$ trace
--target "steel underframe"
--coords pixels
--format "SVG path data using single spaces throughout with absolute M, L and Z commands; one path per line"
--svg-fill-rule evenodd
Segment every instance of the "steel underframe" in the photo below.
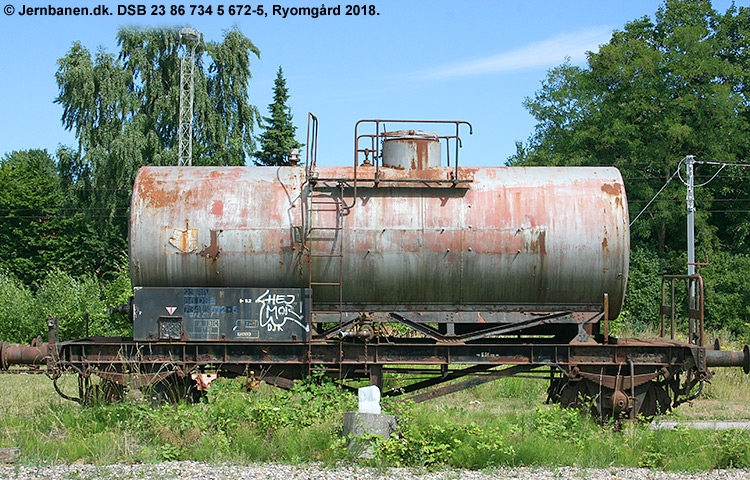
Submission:
M 178 368 L 185 372 L 196 369 L 211 369 L 237 371 L 250 368 L 258 370 L 286 370 L 292 378 L 301 376 L 311 364 L 322 369 L 345 370 L 348 378 L 366 378 L 370 367 L 406 367 L 413 372 L 440 375 L 473 366 L 479 374 L 495 367 L 508 366 L 549 367 L 569 372 L 576 367 L 597 368 L 615 368 L 632 363 L 641 371 L 657 371 L 664 367 L 677 366 L 696 369 L 698 373 L 707 372 L 705 348 L 686 344 L 597 344 L 552 344 L 537 342 L 532 339 L 495 339 L 463 344 L 434 342 L 420 339 L 393 339 L 393 343 L 349 343 L 337 341 L 317 342 L 249 343 L 195 342 L 136 342 L 119 338 L 97 337 L 69 342 L 62 342 L 57 345 L 58 357 L 50 360 L 49 366 L 86 373 L 101 371 L 157 371 L 164 368 Z

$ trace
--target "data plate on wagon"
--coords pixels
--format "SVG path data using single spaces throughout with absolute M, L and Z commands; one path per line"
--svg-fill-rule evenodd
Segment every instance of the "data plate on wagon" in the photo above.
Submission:
M 194 287 L 184 288 L 162 287 L 135 287 L 133 303 L 134 339 L 140 341 L 298 341 L 308 340 L 310 333 L 310 315 L 311 289 L 267 288 L 232 288 Z

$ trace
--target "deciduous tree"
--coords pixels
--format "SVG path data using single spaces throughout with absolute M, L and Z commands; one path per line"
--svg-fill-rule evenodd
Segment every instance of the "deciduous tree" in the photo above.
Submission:
M 694 155 L 700 160 L 731 163 L 747 159 L 750 152 L 750 91 L 747 66 L 750 61 L 750 9 L 732 7 L 723 14 L 716 13 L 709 2 L 699 0 L 667 0 L 657 11 L 654 19 L 644 17 L 627 23 L 622 31 L 615 31 L 610 41 L 589 55 L 587 67 L 576 67 L 567 63 L 551 70 L 539 91 L 524 103 L 539 122 L 527 145 L 520 145 L 511 162 L 519 164 L 612 165 L 619 167 L 625 178 L 632 214 L 637 214 L 665 183 L 686 155 Z M 749 199 L 750 195 L 743 173 L 737 170 L 725 170 L 723 175 L 698 191 L 698 227 L 703 245 L 715 244 L 746 250 L 749 246 L 750 221 L 725 214 L 733 199 Z M 667 249 L 683 249 L 685 240 L 684 188 L 676 182 L 660 195 L 647 214 L 633 226 L 633 233 L 642 241 L 654 244 L 662 254 Z M 697 184 L 714 173 L 713 167 L 699 167 Z
M 62 149 L 58 160 L 61 176 L 69 181 L 76 207 L 99 213 L 97 223 L 87 222 L 86 228 L 95 232 L 106 241 L 104 248 L 91 251 L 102 263 L 119 258 L 118 252 L 126 251 L 127 233 L 127 213 L 134 176 L 142 165 L 168 165 L 177 163 L 180 74 L 180 33 L 174 29 L 142 29 L 124 28 L 116 35 L 121 52 L 115 55 L 99 49 L 94 56 L 80 43 L 74 43 L 69 52 L 59 60 L 56 76 L 59 92 L 56 102 L 63 107 L 62 124 L 75 133 L 78 142 L 77 149 Z M 195 50 L 195 63 L 193 165 L 243 165 L 254 148 L 252 132 L 259 116 L 256 107 L 249 103 L 250 58 L 259 56 L 258 48 L 236 28 L 226 32 L 221 42 L 199 40 Z

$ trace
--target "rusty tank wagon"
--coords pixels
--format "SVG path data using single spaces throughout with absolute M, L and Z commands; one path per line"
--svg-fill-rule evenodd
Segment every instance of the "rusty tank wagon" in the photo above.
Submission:
M 609 335 L 609 322 L 622 311 L 629 266 L 629 213 L 624 183 L 618 169 L 605 167 L 459 167 L 460 132 L 472 133 L 469 123 L 363 119 L 355 127 L 354 164 L 348 168 L 317 165 L 317 118 L 309 115 L 305 164 L 279 167 L 142 167 L 135 181 L 130 212 L 130 272 L 134 293 L 129 304 L 119 308 L 133 319 L 133 338 L 95 337 L 59 342 L 56 319 L 50 319 L 48 340 L 25 345 L 0 343 L 0 367 L 43 364 L 54 381 L 65 371 L 79 374 L 79 391 L 74 400 L 82 402 L 97 395 L 118 396 L 125 387 L 171 388 L 184 392 L 196 384 L 199 389 L 216 376 L 252 376 L 284 388 L 317 371 L 335 378 L 346 389 L 356 380 L 380 386 L 391 373 L 406 374 L 413 382 L 382 393 L 386 396 L 416 394 L 409 398 L 420 401 L 504 377 L 531 376 L 549 382 L 548 400 L 572 407 L 589 401 L 599 417 L 652 417 L 697 396 L 715 367 L 736 366 L 750 372 L 750 349 L 732 353 L 704 343 L 701 276 L 673 276 L 668 281 L 687 280 L 695 294 L 690 300 L 688 342 L 674 340 L 675 300 L 662 300 L 661 339 L 622 339 Z M 411 129 L 415 126 L 448 129 L 448 135 Z M 665 316 L 673 322 L 667 339 Z M 394 124 L 407 129 L 387 131 Z

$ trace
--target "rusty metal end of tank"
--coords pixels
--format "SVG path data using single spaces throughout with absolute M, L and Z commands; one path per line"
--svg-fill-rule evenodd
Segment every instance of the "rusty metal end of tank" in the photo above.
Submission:
M 8 370 L 8 366 L 5 360 L 4 353 L 7 348 L 8 344 L 8 342 L 0 342 L 0 369 L 4 370 Z
M 750 347 L 749 345 L 745 345 L 743 349 L 744 359 L 742 367 L 745 374 L 750 374 Z

